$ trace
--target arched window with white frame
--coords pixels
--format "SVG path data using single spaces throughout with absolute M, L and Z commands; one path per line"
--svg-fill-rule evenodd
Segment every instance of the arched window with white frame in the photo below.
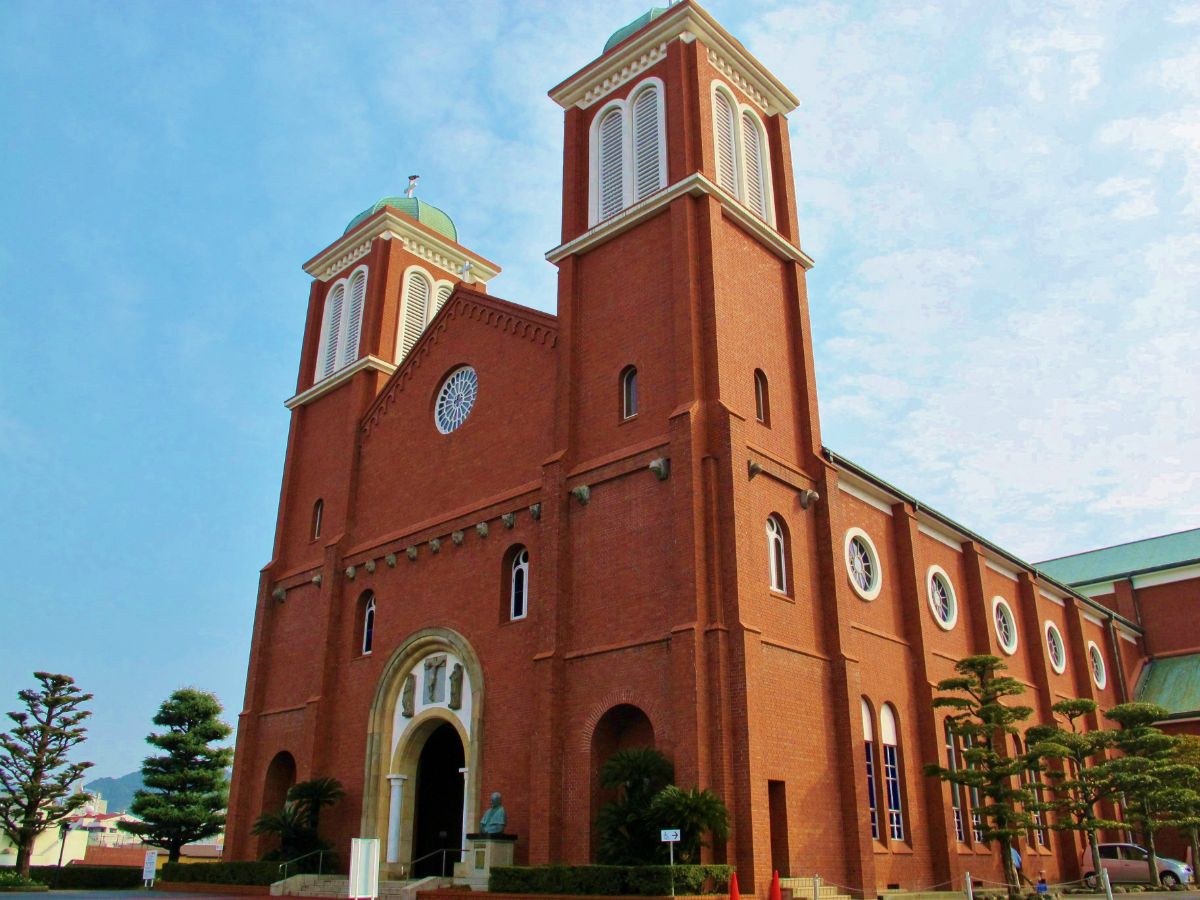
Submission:
M 787 567 L 787 536 L 785 527 L 777 514 L 771 514 L 766 521 L 766 531 L 768 543 L 770 572 L 770 586 L 772 590 L 786 594 L 788 590 Z
M 712 88 L 714 163 L 717 185 L 745 205 L 754 215 L 770 224 L 774 223 L 769 155 L 769 143 L 763 121 L 759 114 L 748 105 L 738 103 L 731 89 L 721 82 L 714 82 Z
M 453 292 L 453 285 L 449 282 L 440 282 L 437 287 L 435 304 L 433 312 L 434 316 L 442 308 Z
M 883 763 L 889 840 L 904 841 L 904 831 L 898 749 L 898 732 L 895 712 L 891 704 L 884 704 L 880 712 L 880 734 L 883 753 Z
M 359 347 L 361 327 L 365 303 L 367 279 L 367 268 L 361 267 L 347 280 L 342 278 L 331 286 L 326 297 L 319 342 L 317 365 L 314 380 L 319 381 L 333 374 L 357 359 Z
M 527 548 L 521 547 L 513 555 L 511 566 L 509 617 L 513 621 L 525 618 L 528 612 L 529 562 L 529 553 Z
M 861 704 L 862 725 L 864 736 L 867 789 L 867 796 L 869 808 L 871 832 L 872 838 L 876 840 L 880 838 L 877 792 L 876 759 L 873 712 L 869 703 L 863 697 Z
M 376 610 L 376 601 L 373 592 L 367 592 L 362 598 L 362 634 L 361 649 L 362 655 L 368 655 L 372 652 Z
M 620 380 L 621 386 L 621 397 L 622 419 L 630 419 L 636 416 L 638 411 L 638 395 L 637 368 L 631 365 L 623 369 Z
M 412 269 L 407 273 L 404 292 L 400 328 L 398 362 L 407 356 L 420 337 L 427 323 L 432 287 L 430 278 L 422 270 Z
M 666 134 L 663 85 L 660 79 L 653 76 L 636 85 L 625 99 L 613 100 L 599 110 L 592 123 L 590 142 L 590 186 L 589 225 L 596 225 L 616 215 L 631 205 L 648 197 L 666 186 L 667 176 Z
M 754 374 L 755 408 L 757 422 L 770 426 L 770 419 L 769 388 L 767 377 L 761 369 L 755 369 Z

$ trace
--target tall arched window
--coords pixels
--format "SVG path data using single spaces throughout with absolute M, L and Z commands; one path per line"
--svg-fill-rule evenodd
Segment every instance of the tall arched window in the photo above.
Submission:
M 954 782 L 949 782 L 956 837 L 960 843 L 965 843 L 966 839 L 962 799 L 962 786 Z M 944 725 L 945 746 L 947 759 L 947 769 L 951 772 L 957 772 L 959 768 L 957 739 L 952 730 L 951 723 L 947 720 Z
M 644 199 L 666 186 L 666 138 L 662 82 L 657 78 L 649 78 L 633 88 L 627 98 L 612 101 L 599 111 L 592 124 L 591 137 L 591 175 L 589 224 L 594 225 L 613 217 L 634 203 Z
M 524 619 L 528 611 L 528 596 L 529 554 L 527 548 L 520 548 L 513 555 L 511 566 L 510 595 L 510 620 Z
M 657 86 L 651 85 L 639 90 L 632 103 L 632 136 L 633 202 L 638 201 L 659 190 L 665 181 L 663 170 L 665 162 L 661 153 L 659 105 L 660 97 Z
M 314 541 L 320 537 L 323 517 L 323 499 L 317 499 L 313 506 L 311 526 L 311 536 Z
M 787 593 L 787 561 L 788 557 L 787 548 L 786 531 L 781 519 L 777 515 L 773 514 L 766 519 L 766 531 L 768 542 L 770 573 L 770 583 L 771 589 L 783 593 Z
M 736 125 L 733 102 L 723 90 L 717 89 L 714 94 L 714 118 L 717 185 L 735 196 L 738 194 L 735 133 Z
M 768 384 L 767 378 L 761 369 L 756 369 L 754 373 L 754 380 L 756 419 L 766 425 L 770 425 L 770 414 Z
M 375 623 L 376 601 L 373 593 L 367 592 L 363 597 L 362 628 L 362 638 L 361 649 L 363 655 L 368 655 L 372 652 L 373 642 L 373 635 Z
M 898 734 L 895 713 L 891 704 L 884 704 L 880 716 L 880 726 L 882 749 L 889 838 L 896 841 L 904 841 L 904 829 L 902 811 L 898 751 Z
M 771 196 L 770 168 L 767 136 L 760 117 L 750 106 L 739 104 L 728 87 L 718 82 L 713 85 L 713 118 L 714 162 L 717 185 L 740 201 L 758 217 L 768 222 L 773 222 Z
M 348 282 L 344 279 L 338 281 L 328 290 L 323 315 L 315 380 L 320 380 L 331 375 L 357 359 L 361 326 L 365 302 L 367 271 L 363 266 L 353 274 Z
M 441 309 L 450 296 L 453 291 L 453 286 L 449 283 L 443 283 L 438 286 L 436 293 L 435 314 Z
M 867 790 L 872 838 L 878 840 L 880 836 L 877 796 L 877 788 L 873 715 L 870 706 L 866 700 L 862 698 L 861 703 L 862 722 L 864 737 Z
M 638 411 L 638 400 L 637 369 L 633 366 L 628 366 L 622 371 L 621 380 L 621 399 L 622 419 L 628 419 L 634 417 Z
M 421 335 L 427 322 L 429 302 L 431 293 L 430 279 L 420 271 L 411 271 L 408 275 L 404 298 L 400 340 L 400 360 L 407 356 Z
M 624 117 L 622 108 L 616 107 L 604 114 L 599 126 L 598 159 L 599 182 L 598 201 L 599 220 L 603 221 L 620 212 L 624 205 Z

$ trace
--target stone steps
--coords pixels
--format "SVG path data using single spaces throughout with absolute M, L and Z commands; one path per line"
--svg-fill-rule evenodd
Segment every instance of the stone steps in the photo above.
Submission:
M 780 883 L 781 891 L 788 892 L 793 900 L 851 900 L 850 896 L 840 894 L 837 887 L 823 883 L 815 887 L 813 877 L 780 877 Z
M 349 894 L 349 878 L 345 876 L 331 875 L 297 875 L 273 884 L 270 891 L 273 896 L 302 897 L 347 898 Z M 433 877 L 400 881 L 380 881 L 379 886 L 379 900 L 414 900 L 416 890 L 430 890 L 449 885 L 451 880 Z

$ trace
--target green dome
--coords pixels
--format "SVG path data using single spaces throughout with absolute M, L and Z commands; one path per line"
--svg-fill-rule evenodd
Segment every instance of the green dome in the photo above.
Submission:
M 664 7 L 652 7 L 650 10 L 612 34 L 605 44 L 603 52 L 607 52 L 622 41 L 669 10 Z
M 378 211 L 389 206 L 399 210 L 457 243 L 457 230 L 451 218 L 442 210 L 415 197 L 393 196 L 384 197 L 350 221 L 344 233 L 348 233 Z

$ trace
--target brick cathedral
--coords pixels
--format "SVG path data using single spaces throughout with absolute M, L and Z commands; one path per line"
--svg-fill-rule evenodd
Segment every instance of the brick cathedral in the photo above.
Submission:
M 549 92 L 565 113 L 562 242 L 546 256 L 559 269 L 557 317 L 492 296 L 487 286 L 500 267 L 460 243 L 450 216 L 413 195 L 381 199 L 304 266 L 312 279 L 272 557 L 262 572 L 230 803 L 227 858 L 256 859 L 264 845 L 249 831 L 259 813 L 277 811 L 295 780 L 336 776 L 348 795 L 322 816 L 322 830 L 346 859 L 351 836 L 380 838 L 386 877 L 473 831 L 492 791 L 501 791 L 520 864 L 593 860 L 599 767 L 616 748 L 651 744 L 673 760 L 679 785 L 712 788 L 730 808 L 731 836 L 710 855 L 737 865 L 743 890 L 764 892 L 772 869 L 864 889 L 958 883 L 964 871 L 998 880 L 996 853 L 977 838 L 970 796 L 921 775 L 922 764 L 958 754 L 931 702 L 934 687 L 963 655 L 1003 656 L 1043 721 L 1058 698 L 1089 697 L 1111 707 L 1153 682 L 1153 666 L 1199 660 L 1195 571 L 1175 565 L 1200 545 L 1200 530 L 1159 551 L 1175 562 L 1134 571 L 1111 555 L 1031 566 L 824 448 L 820 432 L 805 274 L 813 263 L 800 246 L 787 119 L 799 100 L 698 4 L 688 0 L 644 15 L 611 37 L 600 56 Z M 1068 837 L 1037 828 L 1021 846 L 1027 869 L 1075 878 L 1079 848 Z M 1146 624 L 1184 610 L 1184 629 Z

